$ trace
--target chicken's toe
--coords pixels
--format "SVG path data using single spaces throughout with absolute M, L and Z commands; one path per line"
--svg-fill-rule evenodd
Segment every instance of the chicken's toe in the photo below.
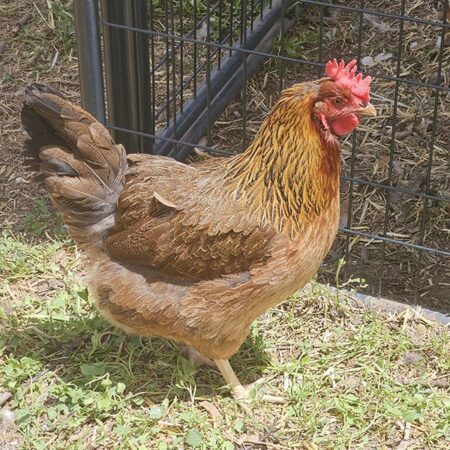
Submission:
M 233 386 L 232 391 L 233 397 L 239 406 L 243 408 L 245 411 L 250 412 L 252 402 L 257 401 L 279 404 L 283 404 L 287 402 L 287 400 L 285 397 L 269 395 L 256 392 L 256 395 L 252 395 L 252 389 L 256 386 L 253 382 L 251 385 L 242 386 L 244 385 Z
M 259 388 L 267 381 L 265 378 L 261 378 L 250 384 L 244 386 L 244 388 L 248 393 L 249 397 L 251 397 L 251 393 L 252 389 L 256 389 L 256 393 L 255 398 L 257 400 L 270 403 L 283 404 L 287 402 L 287 398 L 282 396 L 274 396 L 269 394 L 265 394 L 259 391 Z
M 242 385 L 230 365 L 228 360 L 214 360 L 217 366 L 221 372 L 225 380 L 230 386 L 234 397 L 238 404 L 242 406 L 247 406 L 252 402 L 253 398 L 251 392 L 253 388 L 257 388 L 267 381 L 263 378 L 260 379 L 249 385 L 245 386 Z M 257 392 L 256 395 L 256 399 L 272 403 L 286 403 L 287 399 L 283 397 L 261 394 Z M 243 408 L 247 410 L 247 407 Z

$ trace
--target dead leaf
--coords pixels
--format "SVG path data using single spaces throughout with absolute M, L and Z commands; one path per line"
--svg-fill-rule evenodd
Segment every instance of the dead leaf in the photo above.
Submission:
M 438 36 L 436 39 L 435 43 L 435 47 L 436 49 L 440 49 L 442 43 L 442 39 L 441 36 Z
M 402 177 L 404 172 L 400 162 L 398 160 L 394 160 L 392 164 L 392 168 L 393 172 L 394 175 L 400 178 Z
M 391 54 L 393 53 L 386 53 L 382 52 L 382 53 L 377 54 L 374 59 L 376 63 L 377 63 L 391 59 L 393 55 Z
M 367 249 L 364 245 L 360 250 L 360 256 L 362 260 L 364 263 L 368 263 L 369 261 L 367 250 Z
M 398 361 L 399 366 L 400 365 L 406 365 L 415 364 L 421 360 L 422 356 L 415 352 L 405 352 L 402 356 Z
M 214 403 L 204 400 L 206 401 L 202 401 L 198 404 L 201 406 L 208 412 L 212 419 L 215 425 L 219 424 L 222 420 L 222 415 L 215 405 Z
M 385 33 L 390 31 L 394 31 L 394 29 L 389 25 L 382 21 L 378 18 L 374 16 L 368 15 L 367 14 L 366 19 L 367 21 L 373 29 L 374 28 L 377 32 L 381 33 Z
M 33 18 L 33 14 L 31 12 L 27 12 L 19 19 L 12 29 L 12 36 L 15 37 L 26 24 Z
M 340 213 L 339 226 L 344 228 L 347 227 L 348 223 L 348 215 L 349 201 L 348 196 L 347 198 L 343 198 L 340 205 Z
M 426 169 L 421 167 L 417 167 L 413 169 L 410 180 L 408 182 L 406 187 L 411 190 L 418 191 L 422 188 L 426 181 L 427 177 Z
M 419 347 L 423 345 L 424 345 L 425 341 L 423 337 L 419 334 L 413 331 L 412 331 L 408 333 L 408 335 L 410 339 L 412 344 Z
M 450 378 L 448 377 L 444 377 L 442 378 L 434 379 L 429 381 L 429 384 L 433 387 L 442 388 L 446 388 L 450 387 Z
M 361 64 L 366 67 L 372 67 L 376 65 L 376 63 L 374 59 L 370 56 L 366 56 L 361 59 Z
M 340 388 L 344 390 L 353 390 L 361 385 L 361 381 L 359 378 L 351 376 L 350 376 L 342 378 L 337 384 L 336 387 Z
M 197 39 L 204 40 L 207 38 L 208 32 L 208 27 L 206 19 L 198 29 L 197 32 Z
M 5 391 L 0 393 L 0 406 L 7 402 L 12 396 L 13 395 L 9 392 Z
M 415 442 L 415 440 L 411 440 L 413 439 L 409 440 L 402 440 L 396 448 L 396 450 L 405 450 L 412 446 Z
M 14 427 L 15 417 L 15 413 L 10 410 L 6 408 L 3 408 L 5 409 L 0 410 L 0 430 L 5 433 Z

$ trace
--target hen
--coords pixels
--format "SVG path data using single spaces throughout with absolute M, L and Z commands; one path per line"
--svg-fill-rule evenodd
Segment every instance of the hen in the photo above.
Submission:
M 326 64 L 326 77 L 314 82 L 297 84 L 285 90 L 246 151 L 230 158 L 210 158 L 187 166 L 170 158 L 145 154 L 127 155 L 121 144 L 115 144 L 106 129 L 84 110 L 72 104 L 51 88 L 37 84 L 27 87 L 22 115 L 23 124 L 31 139 L 25 144 L 31 163 L 37 166 L 53 204 L 59 209 L 72 237 L 85 252 L 90 291 L 103 315 L 119 327 L 130 333 L 159 336 L 183 343 L 215 362 L 237 399 L 248 399 L 248 390 L 240 384 L 228 361 L 246 339 L 252 321 L 269 308 L 278 304 L 307 283 L 316 272 L 334 240 L 339 218 L 340 145 L 337 138 L 357 128 L 361 115 L 377 115 L 369 99 L 370 77 L 355 76 L 356 64 L 354 60 L 346 66 L 333 60 Z

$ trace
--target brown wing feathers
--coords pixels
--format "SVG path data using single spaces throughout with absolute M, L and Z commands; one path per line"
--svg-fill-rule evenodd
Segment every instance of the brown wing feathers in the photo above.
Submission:
M 212 168 L 200 166 L 188 166 L 167 158 L 145 155 L 131 156 L 129 169 L 123 147 L 114 143 L 106 129 L 88 113 L 62 98 L 60 94 L 45 86 L 33 85 L 27 89 L 22 113 L 24 126 L 31 138 L 27 145 L 28 154 L 39 170 L 52 200 L 62 214 L 64 222 L 69 225 L 71 234 L 78 243 L 100 243 L 113 259 L 125 264 L 135 264 L 161 271 L 167 276 L 186 279 L 209 279 L 247 271 L 255 264 L 264 262 L 269 257 L 273 232 L 270 226 L 261 228 L 245 211 L 245 206 L 234 200 L 233 191 L 226 194 L 222 186 L 222 177 L 213 174 L 222 172 L 220 164 Z
M 63 215 L 64 222 L 70 226 L 71 233 L 78 242 L 87 242 L 112 223 L 109 219 L 115 211 L 117 199 L 123 187 L 123 180 L 126 167 L 126 156 L 123 147 L 115 144 L 106 129 L 91 115 L 79 107 L 68 102 L 56 91 L 46 86 L 35 84 L 27 87 L 22 115 L 22 120 L 30 139 L 26 144 L 26 151 L 30 166 L 39 169 L 47 189 L 53 202 Z M 103 221 L 103 226 L 92 227 Z

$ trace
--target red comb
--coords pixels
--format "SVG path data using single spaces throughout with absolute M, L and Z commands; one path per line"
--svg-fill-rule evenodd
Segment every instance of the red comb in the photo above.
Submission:
M 357 69 L 356 64 L 356 60 L 352 60 L 346 66 L 344 61 L 342 60 L 338 63 L 336 59 L 332 61 L 328 61 L 325 70 L 327 76 L 335 81 L 340 86 L 351 90 L 352 93 L 367 102 L 370 100 L 370 89 L 371 77 L 369 76 L 363 78 L 363 74 L 354 75 Z

